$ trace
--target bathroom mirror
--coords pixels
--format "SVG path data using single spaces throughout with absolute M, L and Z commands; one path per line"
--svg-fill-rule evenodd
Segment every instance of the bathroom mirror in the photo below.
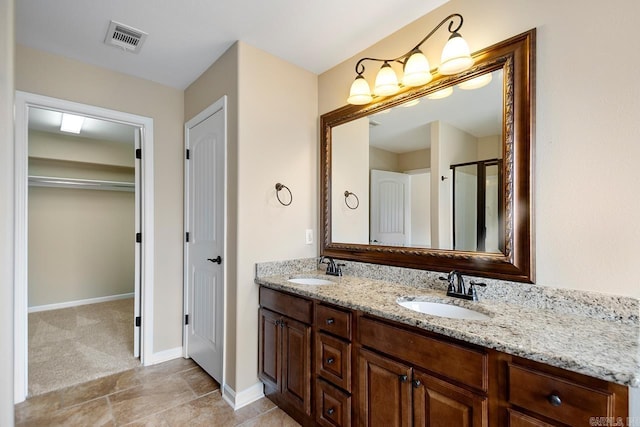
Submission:
M 517 281 L 533 282 L 532 213 L 532 153 L 535 29 L 473 54 L 475 62 L 471 69 L 454 76 L 435 76 L 431 83 L 418 88 L 408 88 L 393 96 L 375 99 L 373 103 L 362 106 L 346 106 L 321 116 L 321 254 L 342 259 L 440 271 L 458 270 L 467 274 Z M 475 89 L 464 88 L 481 79 L 490 81 Z M 440 94 L 449 91 L 451 95 L 438 100 Z

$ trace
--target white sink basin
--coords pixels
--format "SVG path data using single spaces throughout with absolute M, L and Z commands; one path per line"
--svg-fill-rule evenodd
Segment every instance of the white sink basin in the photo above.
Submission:
M 327 285 L 334 284 L 334 282 L 326 279 L 309 277 L 304 277 L 306 278 L 294 278 L 288 279 L 288 281 L 295 284 L 308 285 Z
M 477 311 L 454 305 L 442 303 L 422 301 L 398 300 L 397 303 L 401 306 L 420 313 L 456 319 L 471 320 L 487 320 L 491 317 Z

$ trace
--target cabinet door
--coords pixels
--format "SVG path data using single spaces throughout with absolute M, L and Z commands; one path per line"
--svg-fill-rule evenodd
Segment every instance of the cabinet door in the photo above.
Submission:
M 413 389 L 414 426 L 443 427 L 475 427 L 488 426 L 488 402 L 485 396 L 479 395 L 418 371 L 414 370 L 412 383 Z
M 282 325 L 282 386 L 281 391 L 284 397 L 300 410 L 309 416 L 311 413 L 311 402 L 310 398 L 311 384 L 311 327 L 295 320 L 284 317 Z
M 280 320 L 281 316 L 268 310 L 261 308 L 259 311 L 259 377 L 265 384 L 267 394 L 280 391 L 281 365 L 281 335 Z
M 412 406 L 411 397 L 411 380 L 412 368 L 363 349 L 359 349 L 358 356 L 358 421 L 361 426 L 376 426 L 395 427 L 410 426 Z

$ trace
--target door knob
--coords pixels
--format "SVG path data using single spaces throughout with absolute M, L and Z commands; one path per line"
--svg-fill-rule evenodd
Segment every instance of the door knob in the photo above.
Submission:
M 221 264 L 222 262 L 222 260 L 221 256 L 218 256 L 218 257 L 214 259 L 212 258 L 208 258 L 207 260 L 214 263 Z

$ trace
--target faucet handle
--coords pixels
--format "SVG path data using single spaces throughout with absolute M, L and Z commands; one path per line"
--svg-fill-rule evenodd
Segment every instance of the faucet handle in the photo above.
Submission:
M 447 277 L 439 277 L 439 280 L 448 282 L 447 292 L 454 292 L 456 291 L 454 282 L 453 278 L 454 277 L 450 275 Z
M 484 287 L 488 286 L 484 283 L 480 282 L 470 281 L 470 283 L 467 294 L 472 297 L 473 302 L 478 300 L 476 289 L 476 286 L 480 286 Z

